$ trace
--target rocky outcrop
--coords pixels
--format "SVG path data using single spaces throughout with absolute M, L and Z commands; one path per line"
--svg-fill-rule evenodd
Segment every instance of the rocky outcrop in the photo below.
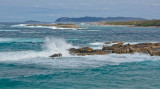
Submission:
M 139 53 L 143 53 L 148 54 L 152 56 L 160 56 L 160 43 L 142 43 L 133 45 L 129 44 L 130 43 L 124 45 L 122 41 L 116 41 L 114 42 L 109 42 L 111 43 L 115 43 L 111 46 L 107 46 L 109 45 L 105 43 L 105 45 L 103 45 L 102 49 L 93 49 L 89 47 L 84 47 L 76 49 L 77 48 L 70 48 L 69 51 L 70 54 L 73 55 L 83 56 L 88 55 L 105 55 L 113 53 L 118 54 L 132 54 L 137 52 Z M 58 54 L 54 54 L 49 57 L 53 57 L 51 58 L 60 57 L 63 55 L 60 53 Z
M 126 53 L 130 54 L 138 52 L 139 53 L 143 53 L 148 54 L 152 56 L 160 56 L 160 43 L 142 43 L 133 45 L 129 44 L 130 43 L 124 45 L 123 43 L 125 42 L 122 41 L 116 41 L 112 42 L 106 42 L 102 49 L 97 49 L 95 50 L 91 48 L 87 47 L 85 47 L 77 49 L 73 48 L 69 49 L 70 54 L 73 55 L 83 56 L 88 55 L 104 55 L 112 53 L 121 54 L 126 54 Z M 115 43 L 111 46 L 109 46 L 105 44 L 109 44 L 111 43 Z

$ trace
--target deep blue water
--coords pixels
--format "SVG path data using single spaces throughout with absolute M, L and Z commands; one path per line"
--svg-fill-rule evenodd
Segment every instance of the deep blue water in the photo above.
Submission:
M 160 42 L 160 28 L 154 28 L 132 27 L 120 27 L 98 26 L 80 25 L 84 29 L 61 29 L 39 28 L 32 28 L 20 26 L 15 26 L 21 23 L 0 23 L 0 89 L 45 89 L 43 88 L 50 89 L 159 89 L 160 87 L 160 57 L 156 56 L 151 56 L 143 54 L 124 54 L 122 55 L 114 54 L 99 56 L 101 55 L 80 57 L 76 56 L 72 56 L 68 54 L 68 49 L 72 47 L 81 47 L 88 46 L 94 48 L 94 49 L 101 48 L 104 42 L 109 41 L 123 41 L 131 43 L 150 42 Z M 49 58 L 50 54 L 59 53 L 62 53 L 63 57 L 61 58 L 54 58 L 56 59 Z

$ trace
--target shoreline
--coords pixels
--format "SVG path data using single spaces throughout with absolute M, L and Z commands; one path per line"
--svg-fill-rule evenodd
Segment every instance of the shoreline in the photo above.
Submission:
M 26 24 L 28 25 L 24 25 L 28 27 L 37 26 L 50 27 L 63 28 L 67 29 L 68 28 L 73 28 L 71 29 L 76 28 L 81 28 L 79 27 L 75 24 Z
M 117 25 L 105 24 L 96 24 L 93 23 L 89 25 L 102 26 L 117 26 L 130 27 L 139 27 L 152 28 L 160 28 L 160 26 L 141 26 L 129 25 Z

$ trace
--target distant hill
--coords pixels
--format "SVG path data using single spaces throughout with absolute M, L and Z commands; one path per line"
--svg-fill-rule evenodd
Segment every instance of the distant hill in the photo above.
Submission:
M 62 18 L 58 18 L 55 22 L 99 22 L 104 21 L 108 22 L 115 21 L 133 21 L 142 20 L 146 20 L 148 19 L 140 18 L 126 17 L 109 17 L 105 18 L 101 17 L 86 17 L 74 18 L 64 17 L 60 17 Z

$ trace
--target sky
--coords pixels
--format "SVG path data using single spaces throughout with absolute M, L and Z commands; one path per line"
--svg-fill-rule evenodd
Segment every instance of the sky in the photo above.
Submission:
M 19 22 L 29 20 L 33 20 L 50 22 L 54 22 L 57 18 L 64 17 L 82 17 L 86 16 L 99 17 L 122 17 L 120 16 L 127 17 L 140 17 L 150 19 L 160 19 L 160 0 L 0 0 L 0 22 Z

